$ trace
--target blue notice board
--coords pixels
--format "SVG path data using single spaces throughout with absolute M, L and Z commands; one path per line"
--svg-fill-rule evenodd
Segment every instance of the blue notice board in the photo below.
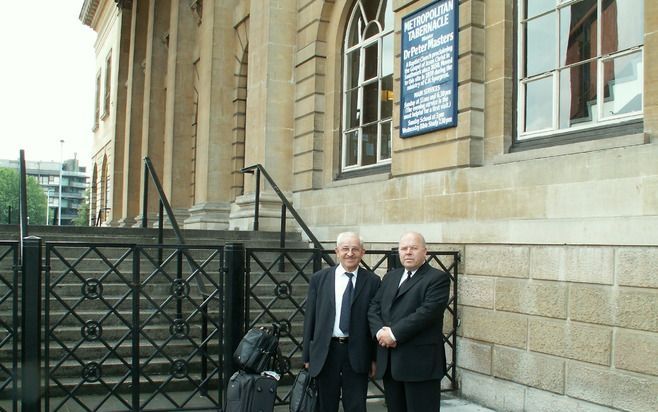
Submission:
M 402 18 L 400 126 L 400 137 L 409 137 L 440 129 L 457 126 L 457 93 L 458 17 L 458 0 L 441 0 L 432 3 Z

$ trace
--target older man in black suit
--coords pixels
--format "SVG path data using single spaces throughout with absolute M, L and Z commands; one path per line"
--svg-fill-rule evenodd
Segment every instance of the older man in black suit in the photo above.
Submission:
M 384 276 L 380 289 L 371 303 L 368 315 L 372 334 L 378 340 L 377 359 L 377 378 L 383 378 L 386 402 L 389 412 L 437 412 L 440 407 L 440 382 L 446 371 L 446 363 L 442 330 L 443 316 L 449 297 L 450 279 L 447 273 L 437 270 L 426 263 L 426 246 L 424 236 L 415 232 L 408 232 L 400 238 L 398 251 L 403 268 L 390 271 Z
M 370 301 L 379 288 L 380 278 L 375 274 L 358 266 L 365 252 L 361 238 L 354 232 L 340 233 L 337 239 L 336 254 L 340 264 L 315 272 L 310 281 L 304 323 L 303 359 L 310 375 L 316 377 L 319 390 L 319 408 L 321 412 L 337 412 L 342 393 L 343 410 L 351 412 L 365 412 L 368 380 L 368 374 L 374 374 L 374 354 L 376 343 L 370 334 L 367 315 Z

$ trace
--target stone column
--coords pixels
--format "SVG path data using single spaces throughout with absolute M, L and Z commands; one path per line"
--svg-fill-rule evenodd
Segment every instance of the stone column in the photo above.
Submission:
M 117 186 L 121 188 L 121 200 L 114 198 L 112 216 L 121 218 L 118 222 L 118 226 L 131 226 L 135 224 L 135 216 L 139 213 L 140 171 L 141 124 L 143 105 L 144 74 L 142 65 L 145 55 L 145 51 L 149 5 L 149 0 L 132 2 L 132 13 L 123 8 L 120 35 L 118 94 L 125 97 L 117 99 L 117 125 L 115 141 L 116 158 L 115 163 L 115 191 Z M 123 124 L 119 125 L 119 117 L 123 118 Z M 118 211 L 115 206 L 121 206 Z
M 236 84 L 233 74 L 234 62 L 229 53 L 235 48 L 233 22 L 225 17 L 232 15 L 235 9 L 235 0 L 224 0 L 204 3 L 202 16 L 199 22 L 199 58 L 196 66 L 197 70 L 198 112 L 196 126 L 197 131 L 194 197 L 195 201 L 185 222 L 185 227 L 192 229 L 227 229 L 231 197 L 231 169 L 233 112 L 232 98 Z
M 141 63 L 144 74 L 143 97 L 143 116 L 141 124 L 141 145 L 135 147 L 131 154 L 136 170 L 139 170 L 139 191 L 130 194 L 139 197 L 139 214 L 136 225 L 141 225 L 143 204 L 142 195 L 144 176 L 144 164 L 143 160 L 147 155 L 151 160 L 159 179 L 162 179 L 163 171 L 164 122 L 165 116 L 165 87 L 167 75 L 168 39 L 171 2 L 167 0 L 156 0 L 149 3 L 145 56 Z M 157 221 L 158 201 L 157 192 L 151 179 L 149 177 L 148 208 L 148 221 L 151 226 Z
M 103 211 L 102 216 L 106 216 L 106 224 L 113 226 L 118 226 L 126 215 L 125 210 L 126 193 L 124 189 L 124 183 L 123 179 L 125 164 L 124 154 L 127 136 L 126 129 L 126 122 L 129 113 L 127 103 L 128 96 L 126 87 L 131 71 L 130 61 L 132 40 L 132 11 L 130 5 L 120 7 L 120 12 L 118 16 L 118 35 L 112 66 L 116 66 L 117 76 L 117 82 L 111 81 L 114 104 L 114 131 L 111 179 L 112 188 L 111 193 L 110 210 Z
M 166 99 L 162 184 L 177 219 L 182 222 L 189 214 L 189 209 L 192 205 L 194 193 L 194 148 L 196 144 L 193 126 L 195 121 L 194 86 L 194 69 L 196 42 L 197 22 L 187 0 L 172 0 L 169 30 L 169 52 L 167 62 Z
M 261 163 L 284 192 L 291 190 L 292 178 L 292 154 L 294 103 L 295 99 L 293 77 L 297 11 L 295 0 L 263 0 L 251 3 L 250 15 L 249 54 L 247 89 L 247 108 L 245 150 L 245 166 Z M 254 200 L 254 178 L 245 177 L 245 194 L 238 197 L 232 208 L 230 226 L 245 229 L 252 228 Z M 279 230 L 280 203 L 268 184 L 261 179 L 262 186 L 260 212 L 260 229 Z

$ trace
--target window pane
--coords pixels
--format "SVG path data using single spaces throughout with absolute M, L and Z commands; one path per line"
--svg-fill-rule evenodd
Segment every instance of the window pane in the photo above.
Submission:
M 597 56 L 597 0 L 586 0 L 560 9 L 560 61 L 562 65 L 568 65 L 589 59 Z
M 551 127 L 552 123 L 552 77 L 546 77 L 541 79 L 529 82 L 525 86 L 526 95 L 525 114 L 525 124 L 524 131 L 529 132 Z
M 382 78 L 381 82 L 382 86 L 381 101 L 381 119 L 389 118 L 392 116 L 393 98 L 394 100 L 393 89 L 393 82 L 392 75 Z
M 364 38 L 365 39 L 367 39 L 377 35 L 380 33 L 379 27 L 373 22 L 371 22 L 368 26 L 365 33 Z
M 526 12 L 524 18 L 529 18 L 535 16 L 539 14 L 547 11 L 555 7 L 556 0 L 524 0 L 524 8 Z
M 391 122 L 383 122 L 381 125 L 381 152 L 380 159 L 383 160 L 391 158 Z
M 376 20 L 377 18 L 377 12 L 379 5 L 380 1 L 376 0 L 362 0 L 364 1 L 360 1 L 364 9 L 367 20 L 368 21 Z
M 596 104 L 597 100 L 596 81 L 596 63 L 586 63 L 561 71 L 560 76 L 560 128 L 567 128 L 576 125 L 591 122 L 596 119 Z
M 358 132 L 357 130 L 346 133 L 345 138 L 345 166 L 350 166 L 357 165 L 358 157 Z
M 392 31 L 394 27 L 394 22 L 392 8 L 392 4 L 393 0 L 383 0 L 386 5 L 385 7 L 382 7 L 379 19 L 378 19 L 385 33 L 387 31 Z M 383 16 L 381 15 L 383 12 Z
M 364 166 L 374 164 L 377 162 L 377 123 L 363 128 L 362 143 L 362 160 L 361 165 Z
M 643 27 L 644 17 L 643 0 L 604 0 L 602 7 L 602 54 L 606 54 L 640 45 L 643 44 L 644 26 Z
M 525 76 L 527 77 L 555 69 L 555 19 L 554 21 L 555 13 L 550 13 L 547 15 L 527 22 L 525 35 L 526 43 Z
M 361 31 L 364 27 L 364 23 L 361 17 L 359 12 L 357 10 L 357 15 L 352 22 L 351 26 L 349 28 L 349 32 L 347 36 L 348 40 L 347 43 L 348 47 L 354 46 L 360 42 L 360 37 Z
M 635 53 L 606 61 L 603 64 L 604 82 L 604 104 L 603 117 L 611 116 L 635 112 L 642 110 L 643 68 L 641 53 Z
M 345 128 L 350 129 L 359 126 L 359 121 L 358 98 L 358 89 L 354 89 L 346 92 L 346 102 L 345 113 L 346 119 Z
M 363 89 L 363 124 L 365 124 L 379 120 L 378 119 L 378 107 L 379 103 L 378 82 L 376 81 L 367 85 Z
M 379 62 L 378 55 L 378 43 L 376 42 L 364 49 L 365 54 L 364 69 L 364 81 L 377 77 L 378 71 Z
M 393 51 L 393 35 L 394 34 L 390 33 L 384 37 L 382 43 L 381 76 L 385 76 L 392 75 L 393 73 L 394 56 Z
M 357 87 L 359 79 L 358 77 L 359 69 L 359 54 L 360 48 L 349 53 L 346 57 L 346 87 L 351 89 Z

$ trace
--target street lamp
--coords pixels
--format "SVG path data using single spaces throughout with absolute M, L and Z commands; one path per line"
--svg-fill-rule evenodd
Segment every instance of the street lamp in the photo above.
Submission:
M 47 196 L 46 215 L 46 220 L 45 224 L 48 225 L 49 225 L 49 216 L 50 202 L 51 192 L 50 188 L 48 188 L 47 192 Z
M 63 161 L 63 148 L 64 140 L 60 138 L 60 156 L 59 179 L 59 188 L 58 211 L 58 226 L 61 226 L 62 202 L 62 183 Z

